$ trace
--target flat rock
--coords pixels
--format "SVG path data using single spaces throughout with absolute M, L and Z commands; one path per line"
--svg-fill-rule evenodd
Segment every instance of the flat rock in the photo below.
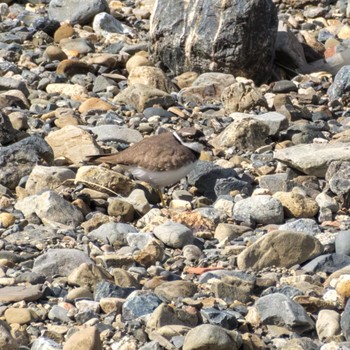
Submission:
M 143 138 L 142 134 L 138 131 L 134 129 L 127 128 L 114 125 L 101 125 L 90 128 L 90 130 L 93 134 L 97 136 L 97 141 L 108 142 L 110 141 L 124 143 L 128 144 L 132 143 L 136 143 L 142 140 Z
M 42 274 L 48 276 L 60 275 L 61 276 L 68 276 L 73 270 L 77 266 L 83 263 L 93 263 L 90 259 L 87 254 L 82 251 L 75 249 L 49 249 L 48 251 L 34 260 L 33 272 L 38 274 Z
M 319 144 L 313 143 L 315 144 L 302 144 L 275 151 L 274 154 L 275 159 L 283 163 L 308 175 L 314 175 L 318 177 L 324 178 L 329 164 L 333 161 L 350 161 L 350 143 L 339 143 Z
M 238 256 L 237 262 L 239 269 L 244 270 L 251 268 L 256 271 L 264 268 L 270 266 L 290 267 L 296 264 L 300 264 L 304 262 L 320 255 L 323 250 L 321 243 L 315 238 L 307 234 L 298 232 L 278 231 L 272 231 L 264 236 L 247 248 L 241 253 Z
M 40 299 L 42 295 L 41 289 L 41 285 L 26 285 L 24 286 L 8 286 L 0 288 L 0 302 L 5 303 L 23 301 L 34 301 Z
M 283 294 L 275 293 L 261 297 L 256 301 L 255 306 L 259 314 L 262 323 L 266 325 L 275 325 L 285 327 L 298 333 L 303 333 L 314 329 L 315 325 L 312 319 L 307 314 L 303 307 L 292 300 Z
M 98 155 L 100 152 L 99 147 L 96 142 L 93 136 L 88 132 L 76 126 L 72 125 L 67 125 L 61 129 L 51 132 L 46 138 L 47 143 L 52 147 L 54 154 L 55 158 L 63 157 L 71 163 L 76 164 L 83 162 L 87 156 L 92 155 Z

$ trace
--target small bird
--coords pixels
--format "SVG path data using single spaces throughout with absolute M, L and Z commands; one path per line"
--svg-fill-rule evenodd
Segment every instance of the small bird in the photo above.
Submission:
M 121 165 L 137 179 L 146 182 L 159 191 L 163 205 L 165 204 L 160 190 L 165 187 L 176 183 L 187 175 L 194 167 L 200 156 L 203 145 L 198 143 L 204 136 L 203 132 L 191 127 L 172 132 L 167 132 L 158 134 L 145 139 L 120 152 L 106 155 L 88 156 L 88 161 L 117 165 Z

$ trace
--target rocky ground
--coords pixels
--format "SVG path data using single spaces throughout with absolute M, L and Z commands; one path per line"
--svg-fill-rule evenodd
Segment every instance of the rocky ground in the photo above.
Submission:
M 0 350 L 67 350 L 159 350 L 163 349 L 204 350 L 264 349 L 329 350 L 350 349 L 350 148 L 349 88 L 350 5 L 345 1 L 275 0 L 279 22 L 275 59 L 268 82 L 257 85 L 247 77 L 215 72 L 199 74 L 189 71 L 175 76 L 148 53 L 153 0 L 86 1 L 77 8 L 74 0 L 61 7 L 52 6 L 59 0 L 43 1 L 0 2 L 0 144 Z M 119 151 L 164 128 L 171 130 L 194 125 L 206 135 L 206 147 L 196 168 L 180 183 L 165 190 L 167 208 L 160 205 L 157 192 L 148 185 L 138 183 L 116 168 L 84 164 L 86 156 Z M 74 18 L 73 25 L 64 20 Z

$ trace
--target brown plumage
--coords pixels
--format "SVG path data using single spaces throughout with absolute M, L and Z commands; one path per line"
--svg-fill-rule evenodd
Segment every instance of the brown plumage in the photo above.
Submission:
M 130 147 L 118 153 L 114 153 L 109 155 L 93 156 L 88 157 L 88 161 L 100 163 L 118 164 L 130 167 L 140 167 L 150 171 L 163 172 L 179 168 L 185 164 L 197 162 L 200 154 L 197 150 L 186 147 L 183 143 L 189 142 L 192 143 L 203 135 L 200 131 L 193 128 L 184 128 L 177 132 L 183 142 L 182 144 L 171 132 L 163 133 L 146 138 Z

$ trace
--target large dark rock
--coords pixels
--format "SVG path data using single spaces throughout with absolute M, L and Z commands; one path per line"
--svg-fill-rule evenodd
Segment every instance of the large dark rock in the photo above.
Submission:
M 5 147 L 0 147 L 0 184 L 14 190 L 22 177 L 30 174 L 34 166 L 42 160 L 44 160 L 49 164 L 53 163 L 54 157 L 53 152 L 50 146 L 46 142 L 45 140 L 38 136 L 30 136 L 18 142 Z
M 268 79 L 270 74 L 274 55 L 274 47 L 277 30 L 277 12 L 272 0 L 234 0 L 228 1 L 212 0 L 190 1 L 178 0 L 156 0 L 151 20 L 150 34 L 152 43 L 150 47 L 153 55 L 175 74 L 180 74 L 186 71 L 206 72 L 211 71 L 222 72 L 250 78 L 258 82 L 262 82 Z

